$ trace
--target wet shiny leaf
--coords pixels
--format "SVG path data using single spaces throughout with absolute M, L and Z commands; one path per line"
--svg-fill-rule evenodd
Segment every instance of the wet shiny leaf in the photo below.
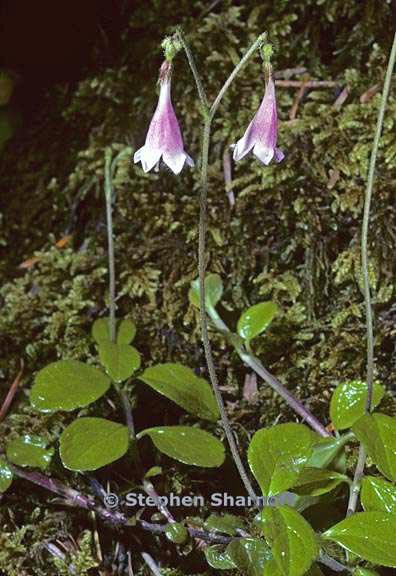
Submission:
M 372 511 L 370 512 L 362 512 L 354 514 L 332 527 L 323 534 L 322 538 L 334 541 L 354 554 L 367 561 L 384 566 L 391 567 L 396 567 L 396 542 L 395 538 L 396 528 L 396 516 L 387 512 Z
M 111 377 L 113 381 L 119 383 L 126 380 L 133 375 L 135 371 L 139 369 L 141 362 L 140 356 L 138 352 L 134 347 L 127 344 L 121 344 L 102 341 L 98 346 L 99 357 L 101 363 L 106 370 L 107 374 Z
M 392 483 L 382 478 L 369 476 L 364 478 L 363 477 L 361 489 L 361 499 L 362 505 L 365 511 L 384 511 L 396 514 L 396 486 Z
M 258 335 L 265 331 L 279 310 L 277 306 L 274 302 L 262 302 L 247 309 L 241 316 L 238 322 L 237 327 L 238 334 L 245 340 L 249 342 Z
M 319 549 L 316 534 L 303 516 L 293 509 L 287 506 L 283 506 L 276 508 L 266 507 L 261 514 L 262 528 L 265 538 L 271 549 L 273 557 L 280 572 L 283 576 L 304 576 L 318 555 Z
M 13 474 L 9 466 L 5 460 L 1 458 L 0 459 L 0 493 L 4 492 L 9 488 L 12 483 L 13 478 Z
M 356 436 L 361 441 L 370 457 L 377 467 L 379 471 L 391 481 L 396 481 L 396 419 L 387 415 L 376 413 L 377 414 L 366 415 L 361 418 L 353 425 L 352 429 Z
M 332 397 L 330 407 L 330 413 L 331 419 L 335 427 L 340 430 L 351 427 L 357 420 L 365 414 L 367 395 L 367 383 L 357 380 L 341 383 L 335 390 Z M 385 391 L 384 387 L 380 383 L 375 383 L 373 387 L 372 408 L 375 408 L 381 401 L 384 395 Z
M 196 428 L 184 426 L 163 426 L 144 430 L 137 435 L 137 438 L 141 438 L 146 435 L 150 436 L 156 448 L 168 456 L 186 464 L 205 467 L 219 467 L 224 461 L 225 455 L 224 446 L 217 438 L 205 431 Z
M 60 456 L 64 466 L 69 470 L 78 471 L 84 471 L 95 470 L 107 465 L 120 458 L 125 454 L 128 448 L 128 430 L 126 426 L 101 418 L 84 417 L 76 420 L 65 429 L 60 437 Z
M 60 410 L 70 411 L 80 407 L 84 407 L 95 401 L 107 392 L 111 384 L 110 379 L 102 372 L 98 369 L 94 367 L 75 360 L 62 360 L 50 364 L 38 372 L 35 379 L 35 383 L 32 388 L 30 398 L 32 405 L 37 409 L 43 412 L 50 412 Z
M 146 369 L 139 379 L 164 396 L 173 401 L 192 414 L 211 421 L 217 421 L 220 417 L 217 403 L 209 383 L 204 379 L 199 377 L 189 368 L 180 364 L 170 363 L 156 365 Z
M 38 436 L 24 435 L 9 442 L 6 447 L 6 451 L 7 459 L 14 464 L 24 467 L 37 467 L 43 470 L 47 468 L 51 461 L 54 452 L 53 448 L 46 449 L 47 444 L 46 440 Z
M 253 436 L 248 449 L 248 457 L 249 465 L 262 490 L 263 494 L 268 497 L 276 495 L 289 489 L 297 479 L 312 453 L 312 446 L 317 440 L 316 436 L 303 424 L 288 423 L 277 425 L 271 428 L 259 430 Z

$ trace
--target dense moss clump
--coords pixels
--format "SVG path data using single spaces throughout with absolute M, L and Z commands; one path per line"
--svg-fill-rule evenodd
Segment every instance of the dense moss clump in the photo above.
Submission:
M 161 38 L 179 23 L 190 37 L 199 67 L 207 81 L 208 94 L 213 97 L 245 48 L 264 29 L 275 46 L 274 66 L 279 79 L 289 80 L 288 68 L 304 67 L 292 80 L 331 80 L 331 86 L 309 88 L 302 95 L 294 86 L 277 86 L 280 123 L 279 144 L 286 154 L 284 163 L 264 168 L 250 157 L 233 168 L 232 184 L 223 179 L 229 146 L 239 138 L 263 95 L 263 77 L 259 55 L 252 60 L 229 90 L 215 122 L 210 164 L 208 270 L 220 274 L 226 287 L 221 312 L 232 327 L 244 307 L 269 298 L 277 302 L 281 311 L 268 334 L 254 342 L 255 352 L 272 372 L 328 423 L 328 400 L 335 385 L 345 379 L 365 377 L 365 325 L 361 284 L 359 242 L 365 180 L 391 34 L 391 3 L 312 0 L 236 3 L 229 0 L 217 3 L 163 2 L 158 0 L 132 11 L 123 31 L 120 51 L 108 67 L 95 67 L 74 87 L 53 86 L 30 124 L 5 146 L 0 159 L 1 194 L 0 201 L 0 300 L 0 389 L 4 395 L 23 358 L 26 364 L 22 388 L 12 409 L 17 413 L 0 425 L 2 438 L 28 425 L 47 436 L 48 417 L 34 414 L 26 396 L 35 371 L 60 356 L 94 360 L 89 330 L 94 319 L 105 313 L 107 302 L 107 265 L 103 186 L 104 150 L 110 146 L 114 155 L 128 145 L 132 152 L 143 140 L 145 127 L 155 104 L 155 86 Z M 188 303 L 188 285 L 196 276 L 199 171 L 184 172 L 178 179 L 169 173 L 144 175 L 127 156 L 117 166 L 114 183 L 116 192 L 115 225 L 119 316 L 133 316 L 139 329 L 136 343 L 146 364 L 173 359 L 205 371 L 195 311 Z M 385 404 L 392 411 L 395 336 L 394 323 L 396 220 L 393 198 L 396 175 L 396 96 L 391 94 L 380 148 L 370 233 L 371 276 L 374 291 L 377 376 L 388 388 Z M 0 569 L 5 574 L 38 574 L 68 573 L 60 560 L 43 552 L 38 543 L 55 538 L 54 518 L 41 512 L 40 521 L 34 519 L 34 494 L 25 515 L 21 507 L 16 520 L 4 517 L 7 527 L 0 539 Z M 293 418 L 288 408 L 261 383 L 256 404 L 241 399 L 246 370 L 221 337 L 213 333 L 216 361 L 231 415 L 244 446 L 247 435 L 265 423 Z M 182 56 L 175 61 L 173 100 L 182 123 L 187 151 L 199 162 L 201 117 L 193 81 Z M 93 546 L 77 518 L 66 527 L 78 542 L 71 562 L 81 576 L 96 564 Z M 176 420 L 180 416 L 164 401 L 156 410 L 156 418 Z M 236 200 L 233 208 L 228 200 L 231 190 Z M 52 558 L 47 569 L 41 555 Z M 146 425 L 152 418 L 137 415 Z M 63 421 L 55 421 L 52 428 L 60 429 Z M 18 486 L 9 498 L 17 500 Z

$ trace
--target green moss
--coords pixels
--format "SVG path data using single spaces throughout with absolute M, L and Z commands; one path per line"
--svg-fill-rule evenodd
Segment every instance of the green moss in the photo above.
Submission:
M 360 96 L 383 79 L 391 36 L 389 26 L 391 6 L 385 2 L 328 1 L 279 0 L 274 5 L 250 0 L 237 7 L 227 0 L 199 18 L 208 3 L 172 2 L 152 2 L 151 10 L 136 8 L 125 31 L 120 56 L 106 69 L 95 69 L 76 86 L 70 99 L 65 90 L 53 90 L 25 137 L 8 144 L 1 156 L 0 177 L 7 196 L 1 194 L 0 389 L 4 394 L 25 358 L 24 385 L 9 417 L 0 427 L 5 438 L 29 429 L 54 441 L 65 420 L 35 414 L 28 405 L 27 393 L 35 372 L 48 362 L 64 356 L 94 361 L 95 351 L 88 333 L 93 320 L 106 313 L 107 297 L 106 234 L 104 216 L 103 170 L 105 149 L 110 145 L 114 156 L 127 145 L 134 149 L 143 142 L 146 125 L 155 105 L 161 40 L 178 22 L 185 26 L 212 99 L 246 46 L 265 29 L 275 47 L 274 64 L 276 70 L 304 65 L 313 78 L 335 80 L 338 87 L 309 91 L 299 105 L 294 121 L 288 115 L 297 92 L 292 88 L 277 89 L 281 122 L 279 143 L 286 153 L 286 162 L 263 169 L 252 157 L 233 167 L 233 189 L 237 202 L 232 211 L 228 203 L 222 165 L 224 151 L 240 137 L 261 99 L 264 83 L 259 56 L 252 60 L 227 93 L 214 126 L 210 163 L 208 269 L 221 275 L 226 288 L 220 311 L 232 327 L 245 307 L 265 299 L 274 299 L 282 311 L 267 334 L 255 340 L 253 349 L 267 367 L 327 422 L 329 397 L 334 386 L 344 379 L 365 377 L 365 330 L 359 250 L 364 187 L 380 94 L 361 104 Z M 146 175 L 126 157 L 115 173 L 116 206 L 114 213 L 119 316 L 134 316 L 138 326 L 136 345 L 142 353 L 144 365 L 161 361 L 182 361 L 194 368 L 204 366 L 196 312 L 188 303 L 189 284 L 196 276 L 199 171 L 185 172 L 179 179 L 168 173 Z M 396 176 L 395 95 L 390 96 L 380 150 L 370 232 L 371 279 L 374 290 L 377 373 L 390 391 L 383 408 L 394 413 L 392 381 L 395 366 L 390 353 L 394 348 L 395 247 L 394 181 Z M 246 370 L 219 335 L 213 334 L 215 358 L 234 424 L 243 445 L 247 445 L 248 433 L 263 425 L 295 417 L 261 382 L 258 405 L 240 400 Z M 198 162 L 201 120 L 192 76 L 181 55 L 175 58 L 173 95 L 188 151 Z M 19 575 L 28 546 L 25 532 L 10 526 L 3 534 L 4 566 L 12 556 Z M 176 418 L 165 400 L 154 411 L 155 418 Z M 340 90 L 348 84 L 350 95 L 339 110 L 333 105 Z M 17 268 L 23 261 L 34 256 L 39 260 L 29 269 Z M 56 246 L 56 241 L 71 233 L 73 237 L 64 249 Z M 77 523 L 70 527 L 75 538 L 81 533 Z M 86 566 L 92 561 L 86 544 Z

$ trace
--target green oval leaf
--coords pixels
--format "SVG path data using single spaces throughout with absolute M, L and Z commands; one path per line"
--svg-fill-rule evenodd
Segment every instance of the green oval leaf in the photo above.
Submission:
M 223 515 L 213 514 L 209 516 L 204 525 L 206 529 L 211 531 L 220 532 L 233 536 L 236 534 L 237 529 L 241 529 L 245 528 L 244 518 L 227 513 Z
M 99 357 L 101 363 L 105 368 L 107 373 L 115 382 L 119 383 L 129 378 L 135 371 L 139 369 L 141 362 L 140 356 L 137 350 L 133 347 L 127 344 L 121 344 L 102 341 L 98 346 Z
M 289 489 L 294 483 L 307 462 L 312 452 L 312 446 L 317 440 L 316 436 L 303 424 L 288 423 L 257 431 L 251 440 L 248 451 L 248 457 L 249 465 L 262 490 L 263 494 L 268 497 L 276 495 Z
M 9 488 L 12 483 L 13 478 L 13 474 L 9 466 L 5 460 L 1 458 L 0 459 L 0 493 L 4 492 Z
M 393 484 L 381 478 L 369 476 L 362 479 L 361 498 L 361 502 L 365 511 L 384 511 L 396 514 L 396 486 Z
M 306 573 L 318 555 L 319 549 L 315 533 L 303 516 L 293 509 L 287 506 L 282 506 L 276 508 L 268 507 L 264 509 L 261 515 L 263 533 L 271 549 L 275 561 L 281 573 L 285 576 L 301 576 Z
M 134 340 L 136 333 L 136 326 L 134 322 L 130 319 L 124 319 L 120 321 L 119 326 L 117 332 L 117 344 L 130 344 Z
M 360 441 L 364 446 L 368 454 L 382 474 L 392 481 L 396 481 L 396 419 L 386 415 L 378 413 L 378 414 L 365 415 L 361 418 L 353 425 L 352 430 Z
M 246 576 L 262 576 L 264 567 L 266 563 L 272 556 L 271 551 L 263 539 L 255 538 L 243 538 L 236 540 L 234 540 L 227 546 L 226 551 L 227 554 L 239 570 Z
M 205 278 L 205 302 L 206 308 L 215 308 L 216 304 L 220 301 L 223 293 L 223 284 L 221 278 L 218 274 L 207 274 Z M 200 301 L 199 279 L 195 279 L 191 284 L 191 288 L 189 292 L 189 299 L 191 303 L 195 306 L 199 308 L 200 304 L 199 299 Z
M 156 448 L 168 456 L 186 464 L 205 467 L 219 467 L 224 461 L 225 455 L 224 446 L 216 437 L 205 431 L 195 428 L 184 426 L 164 426 L 147 429 L 137 434 L 138 439 L 148 434 L 156 447 Z
M 180 364 L 170 363 L 156 365 L 145 370 L 139 379 L 164 396 L 173 401 L 192 414 L 204 419 L 212 421 L 217 421 L 220 417 L 219 411 L 217 405 L 214 395 L 210 386 L 206 380 L 197 376 L 191 369 Z
M 6 447 L 6 451 L 7 459 L 14 464 L 24 467 L 37 467 L 44 470 L 48 467 L 54 453 L 54 449 L 52 448 L 46 449 L 47 443 L 42 437 L 36 436 L 24 435 L 9 442 Z
M 384 566 L 391 567 L 396 567 L 396 540 L 394 536 L 396 532 L 396 516 L 387 512 L 371 511 L 369 512 L 362 512 L 354 514 L 332 527 L 323 534 L 322 537 L 336 542 L 346 549 L 367 561 Z
M 35 383 L 32 388 L 30 398 L 32 405 L 37 409 L 43 412 L 51 412 L 59 410 L 71 411 L 77 408 L 86 406 L 95 401 L 107 392 L 111 383 L 110 379 L 98 369 L 94 367 L 75 360 L 62 360 L 50 364 L 38 372 L 35 379 Z
M 318 468 L 313 468 L 305 467 L 302 471 L 293 485 L 293 491 L 300 495 L 320 496 L 331 491 L 343 482 L 348 481 L 348 477 L 335 471 L 325 470 Z
M 215 569 L 222 570 L 226 570 L 235 569 L 236 567 L 234 563 L 226 552 L 221 545 L 213 545 L 215 546 L 210 546 L 204 549 L 205 556 L 209 566 Z
M 92 326 L 91 334 L 94 340 L 99 344 L 102 342 L 111 342 L 110 329 L 110 321 L 108 317 L 96 319 Z
M 367 383 L 358 380 L 354 380 L 338 385 L 333 394 L 330 406 L 330 414 L 332 422 L 338 430 L 349 428 L 361 417 L 365 414 L 367 397 Z M 384 387 L 379 383 L 374 383 L 372 401 L 372 407 L 375 408 L 381 401 L 384 395 L 385 391 Z
M 60 456 L 63 464 L 67 469 L 75 471 L 84 471 L 95 470 L 107 465 L 120 458 L 128 451 L 128 430 L 126 426 L 101 418 L 84 417 L 76 420 L 65 429 L 60 437 Z
M 274 302 L 268 302 L 263 302 L 253 306 L 244 311 L 238 321 L 237 328 L 238 333 L 242 338 L 248 342 L 267 329 L 267 328 L 279 310 L 277 306 Z
M 166 524 L 168 525 L 165 528 L 165 534 L 168 539 L 172 542 L 176 544 L 183 544 L 187 540 L 189 535 L 187 529 L 183 524 L 175 522 Z

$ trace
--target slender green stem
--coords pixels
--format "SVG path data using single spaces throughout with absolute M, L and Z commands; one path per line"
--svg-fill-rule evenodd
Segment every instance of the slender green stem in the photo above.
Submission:
M 191 50 L 189 46 L 184 37 L 181 27 L 177 27 L 176 33 L 181 43 L 186 54 L 187 59 L 195 81 L 199 97 L 202 105 L 205 112 L 208 112 L 209 108 L 209 105 L 205 90 L 199 73 Z
M 107 225 L 108 247 L 109 286 L 109 329 L 111 341 L 115 343 L 116 337 L 116 318 L 115 314 L 116 310 L 115 293 L 116 290 L 115 275 L 114 239 L 113 234 L 112 206 L 112 189 L 111 166 L 112 154 L 111 149 L 107 148 L 105 154 L 105 188 L 106 210 Z
M 361 254 L 365 307 L 366 315 L 367 361 L 367 385 L 368 391 L 366 407 L 367 414 L 371 411 L 372 403 L 374 371 L 374 351 L 373 318 L 371 299 L 368 254 L 368 237 L 371 201 L 374 183 L 376 162 L 386 106 L 390 88 L 391 80 L 396 58 L 396 33 L 395 33 L 385 78 L 381 102 L 378 114 L 376 127 L 370 161 L 365 197 L 362 228 L 361 247 Z M 361 479 L 364 473 L 366 458 L 366 453 L 364 447 L 360 444 L 358 462 L 356 468 L 352 485 L 348 504 L 347 515 L 351 515 L 356 511 L 360 489 Z
M 366 452 L 362 444 L 360 444 L 359 449 L 359 453 L 358 460 L 354 475 L 353 481 L 350 488 L 349 498 L 347 510 L 347 516 L 352 515 L 356 510 L 359 496 L 362 477 L 363 477 L 366 459 Z
M 223 426 L 230 448 L 234 461 L 240 475 L 242 481 L 250 497 L 257 502 L 257 496 L 250 481 L 240 457 L 239 453 L 226 411 L 219 386 L 208 332 L 208 326 L 205 303 L 205 282 L 206 260 L 206 242 L 207 220 L 208 162 L 210 138 L 211 122 L 209 117 L 204 124 L 202 151 L 201 182 L 200 208 L 198 264 L 199 272 L 200 302 L 200 319 L 202 338 L 209 374 L 212 385 L 219 409 Z
M 371 301 L 368 255 L 368 237 L 371 201 L 375 175 L 375 169 L 379 145 L 383 124 L 385 110 L 390 88 L 390 86 L 396 55 L 396 34 L 395 34 L 386 73 L 381 103 L 378 115 L 376 128 L 370 162 L 365 198 L 361 242 L 361 255 L 364 286 L 364 293 L 366 317 L 367 345 L 367 383 L 368 391 L 366 408 L 369 413 L 371 410 L 373 390 L 374 366 L 374 348 L 373 325 L 373 315 Z
M 226 92 L 233 81 L 250 58 L 261 45 L 266 41 L 267 33 L 265 32 L 259 36 L 256 40 L 247 51 L 228 78 L 221 89 L 210 108 L 210 118 L 213 119 L 222 100 Z
M 112 182 L 117 164 L 121 158 L 131 154 L 131 149 L 128 147 L 119 152 L 112 162 L 112 149 L 106 148 L 105 155 L 104 184 L 105 188 L 106 211 L 108 246 L 108 259 L 109 281 L 109 329 L 111 342 L 115 342 L 116 338 L 116 286 L 115 265 L 114 238 L 112 212 L 112 207 L 114 198 Z

